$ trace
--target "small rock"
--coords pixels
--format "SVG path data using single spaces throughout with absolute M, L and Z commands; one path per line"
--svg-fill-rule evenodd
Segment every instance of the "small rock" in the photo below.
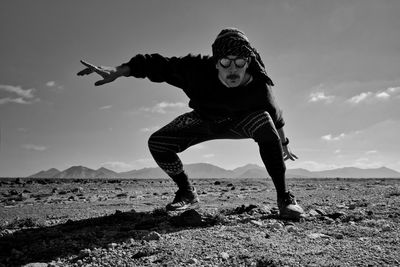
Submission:
M 279 230 L 283 228 L 284 227 L 281 223 L 277 222 L 275 222 L 267 224 L 267 227 L 274 230 Z
M 199 262 L 197 259 L 193 258 L 190 259 L 186 262 L 189 264 L 198 264 Z
M 220 185 L 222 183 L 220 181 L 216 181 L 215 180 L 214 185 Z
M 128 195 L 126 192 L 125 193 L 121 193 L 116 195 L 116 197 L 121 198 L 127 197 Z
M 312 234 L 308 234 L 307 236 L 312 239 L 323 238 L 330 238 L 330 236 L 320 233 L 310 233 Z
M 313 217 L 318 216 L 319 216 L 319 213 L 315 210 L 313 209 L 308 212 L 310 216 L 315 216 Z
M 352 203 L 348 206 L 349 211 L 350 210 L 354 210 L 356 208 L 356 204 Z
M 42 263 L 36 262 L 38 263 L 29 263 L 25 265 L 22 266 L 24 267 L 48 267 L 48 264 L 46 263 Z
M 79 252 L 79 256 L 82 257 L 86 257 L 90 255 L 91 251 L 90 249 L 83 249 Z
M 251 223 L 258 226 L 262 226 L 264 224 L 260 221 L 254 220 L 250 220 Z
M 292 233 L 298 233 L 298 228 L 294 226 L 290 226 L 292 225 L 286 227 L 287 232 Z
M 203 224 L 203 221 L 201 216 L 196 210 L 192 209 L 190 209 L 177 216 L 171 218 L 171 223 L 176 226 L 199 226 Z
M 382 231 L 386 232 L 391 231 L 391 227 L 390 224 L 385 224 L 383 225 L 382 226 Z
M 108 243 L 108 248 L 111 249 L 115 249 L 117 247 L 117 243 L 110 243 L 109 245 Z
M 85 190 L 81 187 L 79 187 L 72 189 L 71 192 L 76 194 L 77 193 L 81 193 Z
M 336 239 L 344 239 L 344 235 L 339 233 L 340 234 L 337 234 L 335 235 Z
M 228 253 L 224 252 L 221 252 L 220 255 L 222 259 L 226 260 L 230 257 Z
M 326 215 L 326 216 L 335 220 L 336 219 L 346 215 L 346 213 L 341 211 L 339 211 L 329 214 Z
M 143 236 L 143 240 L 149 241 L 152 240 L 159 240 L 161 239 L 161 235 L 158 233 L 154 231 L 151 232 L 147 234 L 148 235 Z
M 324 210 L 320 209 L 315 209 L 316 212 L 321 215 L 324 216 L 326 215 L 326 212 Z

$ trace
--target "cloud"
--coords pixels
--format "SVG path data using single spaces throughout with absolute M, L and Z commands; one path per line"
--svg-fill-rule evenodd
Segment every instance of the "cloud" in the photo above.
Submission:
M 333 101 L 335 97 L 333 96 L 328 96 L 323 92 L 313 92 L 315 93 L 311 93 L 309 97 L 309 102 L 324 102 L 328 104 L 333 102 Z
M 144 108 L 140 109 L 148 112 L 164 114 L 174 109 L 179 109 L 187 107 L 187 104 L 182 102 L 171 103 L 162 101 L 164 102 L 162 102 L 158 103 L 152 107 Z
M 52 81 L 48 81 L 46 84 L 47 87 L 49 87 L 62 90 L 63 88 L 63 86 L 58 84 L 56 83 L 58 82 Z
M 43 151 L 47 150 L 47 147 L 43 146 L 36 145 L 32 144 L 26 144 L 22 146 L 24 148 L 28 150 L 39 151 Z
M 372 92 L 364 92 L 358 95 L 354 96 L 347 100 L 350 103 L 354 104 L 358 104 L 365 101 L 369 100 L 372 96 L 373 95 Z
M 46 86 L 50 87 L 54 87 L 56 83 L 54 82 L 56 81 L 48 81 L 46 84 Z
M 105 105 L 107 106 L 103 106 L 98 109 L 100 110 L 104 110 L 109 109 L 113 106 L 111 105 Z
M 347 136 L 343 133 L 339 134 L 341 135 L 335 136 L 334 136 L 330 134 L 322 136 L 321 139 L 329 142 L 332 141 L 338 141 L 343 139 Z
M 374 93 L 369 91 L 370 92 L 363 92 L 348 99 L 347 102 L 351 103 L 352 104 L 369 103 L 375 103 L 380 100 L 383 101 L 387 101 L 394 97 L 400 97 L 400 87 L 388 87 L 387 89 L 379 91 Z
M 28 89 L 24 89 L 19 86 L 7 85 L 0 85 L 0 91 L 6 92 L 6 93 L 11 95 L 9 95 L 0 99 L 0 105 L 9 103 L 24 104 L 31 104 L 40 100 L 39 98 L 35 98 L 34 93 L 36 90 L 33 88 Z
M 160 130 L 160 126 L 156 126 L 152 127 L 146 128 L 141 128 L 140 131 L 143 132 L 154 132 L 158 130 L 159 128 Z

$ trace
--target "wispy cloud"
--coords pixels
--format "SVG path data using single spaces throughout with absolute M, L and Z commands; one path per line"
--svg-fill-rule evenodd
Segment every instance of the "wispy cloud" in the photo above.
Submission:
M 46 86 L 51 88 L 58 89 L 62 90 L 63 88 L 63 86 L 58 84 L 56 81 L 48 81 L 46 84 Z
M 333 102 L 335 97 L 331 95 L 329 96 L 325 95 L 325 93 L 323 92 L 313 92 L 315 93 L 311 93 L 309 97 L 309 102 L 323 102 L 329 104 Z
M 373 93 L 371 92 L 364 92 L 358 95 L 354 96 L 347 100 L 350 103 L 354 104 L 358 104 L 362 102 L 364 102 L 372 98 L 373 97 Z
M 46 86 L 51 87 L 55 86 L 56 82 L 55 84 L 55 81 L 48 81 L 46 84 Z
M 151 107 L 149 107 L 141 108 L 141 110 L 154 113 L 159 113 L 164 114 L 175 109 L 179 109 L 187 107 L 187 104 L 182 102 L 177 102 L 175 103 L 165 102 L 164 101 L 159 103 Z
M 31 104 L 40 100 L 39 98 L 35 98 L 34 93 L 36 90 L 33 88 L 28 89 L 24 89 L 19 86 L 7 85 L 0 85 L 0 91 L 6 92 L 7 93 L 11 95 L 1 98 L 0 99 L 0 105 L 9 103 L 24 104 Z
M 154 132 L 158 130 L 159 128 L 160 130 L 160 126 L 153 126 L 155 127 L 141 128 L 140 131 L 143 132 Z
M 366 92 L 363 92 L 348 99 L 347 102 L 352 103 L 350 104 L 370 103 L 374 103 L 378 101 L 378 100 L 387 101 L 395 97 L 400 97 L 400 87 L 389 87 L 389 88 L 375 92 L 376 93 L 370 91 Z
M 107 106 L 103 106 L 98 109 L 100 110 L 104 110 L 109 109 L 113 106 L 111 105 L 105 105 Z
M 21 146 L 23 147 L 23 148 L 28 150 L 39 151 L 43 151 L 47 150 L 47 147 L 45 146 L 36 145 L 32 144 L 25 144 Z
M 341 133 L 341 134 L 337 136 L 333 136 L 332 134 L 325 135 L 321 137 L 322 140 L 329 141 L 338 141 L 343 139 L 347 136 L 343 133 Z

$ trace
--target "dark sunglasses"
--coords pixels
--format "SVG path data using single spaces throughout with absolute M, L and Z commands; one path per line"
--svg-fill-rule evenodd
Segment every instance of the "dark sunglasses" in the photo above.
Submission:
M 248 63 L 248 59 L 246 58 L 237 58 L 235 59 L 223 58 L 219 60 L 219 64 L 224 68 L 229 68 L 231 66 L 232 62 L 232 60 L 237 68 L 242 68 Z

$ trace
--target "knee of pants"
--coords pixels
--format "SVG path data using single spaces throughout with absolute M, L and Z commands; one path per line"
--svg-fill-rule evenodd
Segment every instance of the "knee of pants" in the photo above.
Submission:
M 182 151 L 181 146 L 177 143 L 172 143 L 170 138 L 165 138 L 161 135 L 160 135 L 156 132 L 149 137 L 148 141 L 148 145 L 149 149 L 152 154 L 157 153 L 166 153 L 164 152 L 173 153 L 178 153 Z
M 257 143 L 274 142 L 278 142 L 280 139 L 278 132 L 268 112 L 264 112 L 262 118 L 258 121 L 259 125 L 254 128 L 256 129 L 253 134 L 253 138 Z

